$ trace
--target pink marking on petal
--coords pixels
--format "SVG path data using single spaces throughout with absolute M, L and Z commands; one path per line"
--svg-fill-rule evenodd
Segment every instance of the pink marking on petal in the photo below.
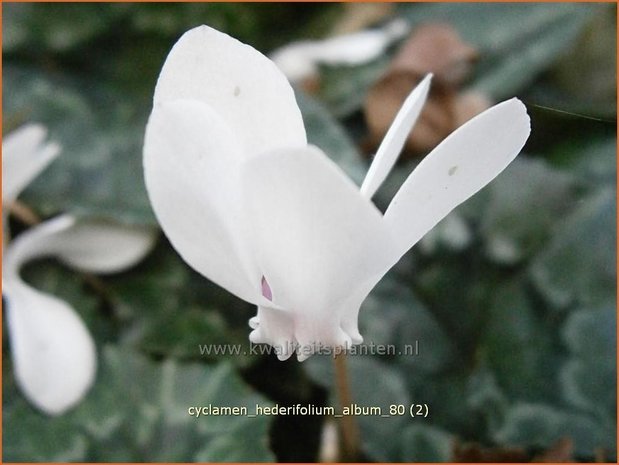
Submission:
M 263 275 L 262 277 L 261 283 L 262 289 L 262 295 L 270 301 L 272 301 L 272 292 L 270 287 L 265 277 Z

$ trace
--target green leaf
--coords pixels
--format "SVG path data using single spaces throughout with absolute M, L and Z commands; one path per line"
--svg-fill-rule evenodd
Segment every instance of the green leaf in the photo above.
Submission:
M 469 373 L 465 366 L 453 366 L 451 369 L 431 376 L 421 376 L 415 369 L 402 370 L 401 373 L 405 376 L 407 388 L 409 395 L 414 402 L 428 404 L 429 414 L 427 419 L 418 418 L 410 420 L 414 422 L 423 421 L 445 429 L 455 435 L 467 437 L 480 435 L 480 427 L 481 419 L 475 415 L 475 411 L 467 404 L 470 388 Z
M 152 316 L 160 310 L 167 313 L 176 314 L 180 304 L 182 296 L 189 292 L 188 285 L 192 271 L 188 267 L 165 240 L 161 240 L 153 252 L 134 269 L 135 273 L 126 273 L 115 276 L 107 277 L 105 282 L 109 287 L 112 301 L 119 317 L 123 320 L 128 321 L 144 316 Z
M 327 30 L 334 21 L 339 6 L 328 7 L 311 5 L 295 5 L 276 3 L 267 5 L 212 3 L 160 4 L 147 6 L 138 4 L 42 4 L 6 5 L 3 22 L 3 48 L 5 52 L 31 52 L 28 47 L 38 47 L 41 53 L 50 52 L 57 53 L 76 52 L 95 39 L 109 39 L 110 34 L 121 41 L 124 49 L 132 46 L 127 40 L 146 37 L 153 39 L 164 38 L 175 41 L 186 30 L 206 23 L 260 49 L 264 52 L 273 47 L 285 43 L 300 34 L 314 33 Z M 113 48 L 117 44 L 112 41 L 104 44 Z M 273 34 L 273 28 L 277 28 L 277 34 Z
M 540 315 L 535 311 L 522 283 L 515 280 L 496 290 L 496 298 L 487 315 L 478 344 L 478 350 L 496 377 L 498 383 L 510 399 L 553 402 L 558 388 L 556 378 L 559 364 L 562 356 L 553 337 L 553 329 L 556 323 L 544 315 Z
M 335 14 L 342 8 L 338 5 L 328 6 L 323 5 L 276 3 L 269 4 L 196 2 L 197 3 L 164 3 L 153 5 L 127 4 L 123 5 L 129 14 L 130 30 L 143 34 L 148 33 L 168 37 L 173 41 L 187 30 L 202 24 L 207 24 L 229 34 L 242 42 L 250 44 L 265 53 L 274 47 L 282 45 L 300 36 L 314 35 L 328 29 L 336 18 Z
M 96 37 L 109 28 L 113 20 L 117 18 L 120 9 L 115 6 L 98 3 L 83 5 L 64 3 L 21 4 L 11 3 L 4 6 L 3 11 L 3 52 L 13 52 L 19 50 L 28 50 L 31 54 L 33 47 L 39 53 L 45 50 L 56 52 L 65 52 L 73 49 Z
M 571 313 L 564 326 L 562 333 L 564 341 L 574 356 L 565 363 L 561 370 L 562 388 L 565 399 L 576 407 L 599 415 L 607 420 L 609 424 L 613 424 L 616 411 L 616 311 L 614 307 L 605 307 L 597 309 L 583 309 Z
M 446 334 L 457 347 L 457 359 L 463 362 L 471 357 L 474 341 L 485 316 L 486 309 L 493 299 L 496 287 L 501 278 L 496 271 L 483 261 L 480 253 L 472 248 L 465 255 L 447 254 L 418 264 L 413 276 L 416 294 L 420 297 Z
M 182 364 L 170 359 L 155 363 L 123 346 L 105 346 L 100 353 L 100 364 L 95 385 L 81 404 L 74 410 L 60 417 L 46 417 L 31 409 L 19 394 L 12 392 L 4 404 L 4 460 L 20 461 L 155 461 L 186 462 L 208 457 L 223 461 L 242 457 L 248 461 L 273 461 L 274 457 L 268 448 L 268 430 L 272 417 L 264 416 L 251 417 L 246 415 L 190 416 L 188 408 L 210 406 L 247 408 L 248 415 L 254 413 L 256 405 L 271 406 L 270 402 L 247 387 L 230 364 L 223 363 L 215 367 L 198 364 Z
M 55 296 L 67 301 L 84 321 L 91 333 L 96 335 L 100 342 L 114 340 L 117 329 L 112 321 L 108 318 L 99 298 L 92 287 L 87 284 L 87 280 L 84 275 L 74 270 L 69 269 L 53 260 L 43 260 L 27 264 L 21 274 L 27 283 L 37 289 Z
M 615 340 L 616 338 L 616 319 L 611 307 L 605 307 L 597 309 L 586 309 L 573 312 L 566 322 L 562 332 L 566 344 L 573 353 L 587 360 L 595 359 L 603 354 L 612 355 L 616 348 Z
M 347 116 L 361 108 L 364 104 L 366 96 L 370 88 L 380 77 L 389 64 L 389 53 L 368 63 L 358 66 L 321 66 L 321 83 L 318 95 L 332 113 L 339 118 Z
M 360 186 L 369 167 L 361 157 L 350 138 L 338 121 L 318 102 L 300 91 L 296 91 L 296 95 L 298 103 L 302 113 L 309 143 L 321 148 L 333 161 L 337 163 L 348 176 Z
M 520 156 L 502 174 L 488 186 L 490 200 L 481 221 L 480 231 L 485 240 L 485 249 L 490 258 L 499 263 L 512 265 L 528 257 L 540 249 L 549 237 L 551 229 L 555 222 L 562 218 L 574 202 L 575 194 L 574 190 L 575 184 L 573 177 L 560 171 L 552 169 L 542 160 L 527 158 Z
M 443 252 L 461 252 L 470 246 L 473 238 L 472 231 L 469 224 L 458 209 L 451 212 L 427 233 L 419 242 L 419 249 L 425 254 L 431 255 Z
M 478 64 L 475 68 L 474 88 L 497 99 L 511 97 L 533 81 L 542 71 L 550 67 L 561 55 L 567 51 L 596 11 L 603 7 L 583 4 L 503 3 L 445 3 L 441 4 L 400 4 L 400 12 L 409 19 L 413 27 L 426 22 L 431 21 L 451 24 L 461 35 L 463 39 L 479 48 L 480 58 Z
M 597 188 L 601 185 L 611 186 L 615 184 L 616 180 L 617 162 L 617 141 L 615 137 L 610 139 L 598 140 L 592 142 L 588 142 L 582 149 L 581 154 L 569 168 L 583 178 L 589 184 L 591 188 Z
M 500 44 L 485 43 L 481 50 L 482 54 L 488 53 L 488 58 L 476 70 L 476 77 L 473 87 L 498 99 L 507 98 L 518 92 L 533 81 L 540 73 L 554 63 L 565 53 L 578 37 L 583 28 L 592 17 L 595 10 L 590 5 L 578 4 L 551 5 L 547 4 L 511 4 L 517 11 L 509 12 L 505 11 L 503 16 L 507 21 L 502 25 L 498 15 L 492 18 L 494 28 L 504 25 L 503 38 L 510 40 Z
M 271 422 L 268 417 L 226 416 L 193 417 L 188 414 L 188 408 L 212 405 L 224 407 L 247 407 L 249 413 L 255 412 L 255 404 L 266 406 L 270 403 L 247 388 L 229 364 L 223 364 L 213 367 L 197 364 L 180 364 L 170 358 L 159 364 L 150 362 L 142 356 L 118 348 L 106 347 L 102 353 L 103 362 L 97 384 L 77 413 L 75 418 L 91 432 L 106 431 L 111 443 L 133 449 L 135 459 L 142 461 L 195 461 L 197 446 L 205 447 L 214 441 L 243 442 L 243 432 L 248 423 L 258 430 L 257 439 L 266 444 L 267 425 Z M 271 460 L 271 456 L 266 448 L 252 449 L 251 461 Z M 94 451 L 100 454 L 103 450 Z
M 430 4 L 398 4 L 398 13 L 409 21 L 412 30 L 425 23 L 434 22 L 449 23 L 460 33 L 464 40 L 477 47 L 480 52 L 480 58 L 474 72 L 473 87 L 497 99 L 511 97 L 533 81 L 541 72 L 548 68 L 570 48 L 586 24 L 601 7 L 582 4 L 538 4 L 434 3 Z M 321 75 L 321 87 L 319 96 L 336 116 L 341 117 L 349 115 L 362 107 L 369 89 L 387 69 L 392 52 L 388 52 L 383 57 L 360 66 L 348 67 L 343 66 L 323 67 Z
M 608 5 L 597 10 L 597 14 L 589 21 L 572 48 L 559 59 L 551 74 L 542 82 L 532 88 L 529 94 L 529 100 L 552 109 L 576 113 L 586 116 L 593 115 L 611 118 L 616 117 L 617 107 L 615 71 L 617 67 L 616 19 L 617 15 L 616 6 Z
M 504 425 L 494 433 L 494 438 L 498 443 L 527 447 L 535 447 L 548 448 L 555 442 L 564 437 L 568 437 L 573 440 L 576 453 L 591 457 L 596 448 L 605 447 L 604 441 L 601 429 L 594 423 L 590 417 L 561 410 L 543 404 L 525 403 L 517 403 L 508 411 Z
M 275 462 L 275 457 L 269 449 L 268 439 L 269 427 L 269 422 L 265 421 L 257 422 L 248 420 L 240 423 L 238 427 L 233 430 L 233 434 L 221 435 L 216 437 L 212 440 L 203 448 L 198 451 L 195 457 L 196 462 Z
M 503 422 L 508 406 L 508 401 L 504 393 L 499 386 L 495 376 L 484 363 L 469 376 L 467 387 L 466 404 L 469 408 L 472 415 L 481 416 L 484 427 L 484 433 L 496 430 Z
M 255 309 L 190 269 L 173 250 L 167 241 L 163 241 L 156 249 L 134 272 L 112 277 L 106 279 L 114 309 L 125 329 L 122 338 L 125 343 L 139 347 L 144 351 L 159 356 L 172 356 L 188 359 L 207 361 L 229 360 L 238 365 L 245 365 L 259 358 L 250 355 L 248 336 L 250 330 L 247 321 L 254 314 Z M 209 352 L 203 352 L 200 347 L 207 347 Z
M 50 418 L 34 410 L 16 393 L 7 394 L 6 388 L 3 392 L 3 462 L 51 462 L 84 461 L 87 456 L 88 441 L 86 435 L 68 419 L 64 417 Z
M 405 405 L 408 412 L 410 399 L 405 387 L 404 381 L 399 371 L 369 356 L 349 356 L 347 359 L 353 403 L 361 407 L 379 407 L 383 414 L 389 414 L 390 405 Z M 392 416 L 387 418 L 371 415 L 356 416 L 361 431 L 362 443 L 365 452 L 372 458 L 379 461 L 393 460 L 399 453 L 400 445 L 398 441 L 399 433 L 407 422 L 412 421 L 409 416 Z M 309 375 L 318 383 L 331 388 L 331 402 L 338 412 L 339 408 L 334 388 L 334 380 L 333 359 L 325 355 L 315 355 L 304 363 Z M 368 376 L 372 376 L 372 382 L 368 382 Z
M 454 347 L 452 342 L 433 315 L 429 311 L 402 282 L 398 282 L 390 273 L 379 284 L 365 301 L 360 311 L 360 328 L 366 345 L 371 343 L 376 345 L 393 346 L 394 350 L 394 358 L 406 369 L 420 370 L 424 372 L 437 372 L 445 368 L 454 356 Z M 418 347 L 419 354 L 415 354 Z
M 593 306 L 603 305 L 611 302 L 613 306 L 616 299 L 616 239 L 616 194 L 614 188 L 604 188 L 598 193 L 583 200 L 574 212 L 562 221 L 556 224 L 554 237 L 548 247 L 536 257 L 531 266 L 530 271 L 534 283 L 540 292 L 557 308 L 564 308 L 570 305 Z
M 156 224 L 147 196 L 142 175 L 142 141 L 149 104 L 140 105 L 136 102 L 129 102 L 125 95 L 115 93 L 98 82 L 73 80 L 54 76 L 36 71 L 11 67 L 3 70 L 5 88 L 11 89 L 2 102 L 6 121 L 15 126 L 28 121 L 41 122 L 50 128 L 50 140 L 58 141 L 62 147 L 61 155 L 24 191 L 23 200 L 37 209 L 42 215 L 47 216 L 63 211 L 68 211 L 80 216 L 110 217 L 122 222 Z
M 453 437 L 449 434 L 441 429 L 425 425 L 410 425 L 402 432 L 402 456 L 400 460 L 404 462 L 449 462 L 452 457 Z

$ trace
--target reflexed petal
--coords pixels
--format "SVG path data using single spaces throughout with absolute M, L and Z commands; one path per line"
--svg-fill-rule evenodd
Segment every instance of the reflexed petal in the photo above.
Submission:
M 253 159 L 243 165 L 242 174 L 244 194 L 248 220 L 252 226 L 255 249 L 259 265 L 271 289 L 273 302 L 286 310 L 285 315 L 293 314 L 294 339 L 302 346 L 324 344 L 329 346 L 349 344 L 352 338 L 341 329 L 341 320 L 349 297 L 384 273 L 392 254 L 390 236 L 380 213 L 370 201 L 361 197 L 355 185 L 318 149 L 310 146 L 304 149 L 272 152 Z M 272 344 L 280 342 L 266 340 Z
M 261 294 L 261 272 L 254 267 L 251 255 L 247 250 L 245 222 L 239 211 L 240 182 L 239 177 L 239 166 L 247 157 L 228 125 L 207 105 L 199 102 L 178 100 L 155 105 L 147 127 L 144 150 L 144 163 L 146 184 L 151 203 L 161 226 L 174 247 L 187 263 L 200 273 L 239 297 L 253 303 L 269 303 Z
M 3 285 L 3 294 L 7 302 L 7 324 L 15 373 L 18 384 L 28 399 L 41 410 L 52 415 L 62 413 L 80 401 L 93 382 L 96 370 L 96 357 L 94 343 L 88 331 L 73 309 L 64 301 L 31 288 L 18 280 L 4 280 Z
M 270 56 L 275 63 L 290 80 L 297 81 L 310 77 L 318 72 L 318 64 L 341 65 L 359 65 L 375 59 L 382 54 L 392 41 L 399 39 L 408 32 L 409 26 L 404 20 L 396 19 L 381 29 L 367 30 L 320 40 L 306 40 L 291 43 L 276 50 Z
M 428 74 L 417 86 L 406 99 L 386 134 L 377 152 L 360 189 L 362 195 L 367 198 L 371 198 L 386 178 L 393 167 L 403 147 L 405 142 L 419 115 L 426 100 L 430 86 L 432 74 Z
M 3 278 L 10 280 L 20 280 L 19 273 L 21 267 L 30 260 L 41 257 L 46 257 L 55 255 L 55 244 L 53 238 L 62 234 L 74 226 L 76 221 L 74 217 L 69 215 L 62 215 L 35 226 L 19 235 L 17 238 L 10 242 L 3 255 Z
M 104 221 L 90 220 L 79 221 L 69 215 L 62 215 L 34 227 L 17 237 L 8 247 L 5 258 L 5 272 L 14 277 L 23 264 L 29 260 L 45 256 L 53 256 L 78 269 L 99 273 L 108 273 L 121 271 L 136 264 L 152 249 L 156 237 L 154 231 L 149 227 L 122 225 Z
M 306 142 L 305 128 L 293 91 L 286 78 L 273 62 L 253 48 L 227 35 L 207 26 L 200 26 L 185 33 L 174 46 L 168 56 L 159 77 L 154 98 L 154 104 L 177 99 L 187 99 L 198 100 L 209 105 L 229 126 L 245 151 L 255 153 L 286 146 L 304 146 Z
M 2 141 L 2 184 L 3 204 L 7 205 L 17 198 L 21 191 L 60 153 L 60 146 L 54 142 L 43 143 L 48 132 L 43 125 L 31 123 L 23 126 L 7 135 Z
M 18 236 L 6 249 L 3 259 L 3 292 L 8 304 L 8 325 L 17 380 L 28 399 L 39 408 L 49 414 L 59 414 L 77 403 L 92 384 L 96 368 L 95 348 L 90 334 L 74 310 L 64 301 L 36 290 L 25 284 L 19 276 L 20 267 L 29 260 L 45 256 L 54 256 L 74 266 L 88 271 L 105 272 L 118 271 L 134 264 L 148 252 L 154 243 L 154 233 L 148 229 L 139 227 L 130 227 L 100 222 L 79 222 L 71 215 L 62 215 L 32 228 Z
M 401 20 L 395 20 L 386 26 L 385 28 L 361 31 L 345 35 L 335 36 L 325 40 L 315 42 L 315 49 L 313 56 L 318 62 L 333 65 L 356 65 L 365 63 L 375 59 L 382 54 L 392 41 L 400 38 L 408 31 L 408 27 L 407 23 Z
M 75 268 L 85 271 L 96 273 L 112 273 L 122 271 L 135 265 L 143 259 L 152 249 L 156 240 L 156 233 L 152 228 L 145 226 L 120 224 L 107 221 L 85 220 L 80 220 L 71 228 L 54 238 L 55 254 L 58 258 Z
M 411 247 L 454 208 L 478 191 L 497 176 L 518 154 L 524 145 L 530 133 L 530 121 L 524 105 L 519 100 L 514 98 L 493 107 L 472 119 L 449 136 L 423 160 L 408 178 L 393 199 L 385 214 L 385 220 L 391 227 L 399 243 L 399 253 L 396 260 Z

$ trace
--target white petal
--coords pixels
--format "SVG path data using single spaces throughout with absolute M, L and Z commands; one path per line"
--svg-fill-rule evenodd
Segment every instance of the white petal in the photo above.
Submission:
M 81 270 L 98 273 L 108 273 L 121 271 L 136 264 L 152 249 L 156 238 L 155 231 L 148 227 L 124 225 L 107 221 L 89 220 L 77 220 L 69 215 L 62 215 L 32 228 L 19 236 L 10 244 L 5 257 L 6 272 L 15 274 L 26 261 L 43 256 L 54 256 L 69 265 Z
M 530 121 L 524 105 L 519 100 L 514 98 L 493 107 L 472 119 L 449 136 L 421 162 L 405 182 L 393 199 L 385 214 L 385 220 L 391 227 L 399 243 L 399 258 L 454 208 L 478 191 L 497 176 L 517 155 L 524 145 L 530 133 Z
M 23 264 L 35 258 L 46 257 L 55 255 L 55 247 L 54 237 L 61 235 L 75 225 L 76 221 L 74 217 L 70 215 L 62 215 L 44 222 L 29 229 L 10 242 L 3 255 L 3 276 L 10 280 L 20 280 L 19 276 L 19 272 Z
M 152 249 L 156 240 L 156 232 L 151 228 L 147 226 L 119 224 L 108 221 L 86 220 L 80 220 L 71 228 L 62 234 L 55 236 L 55 254 L 59 259 L 77 269 L 89 272 L 106 274 L 122 271 L 135 265 L 143 259 Z
M 318 73 L 318 68 L 315 57 L 316 44 L 312 41 L 298 41 L 282 47 L 274 51 L 270 56 L 273 61 L 290 81 L 295 82 L 314 76 Z
M 276 50 L 271 56 L 276 65 L 285 73 L 288 78 L 293 79 L 297 73 L 289 74 L 292 69 L 290 65 L 294 63 L 311 63 L 311 68 L 316 71 L 316 64 L 321 63 L 333 65 L 354 65 L 364 63 L 373 59 L 382 53 L 388 44 L 388 36 L 382 31 L 364 31 L 352 34 L 333 37 L 328 39 L 315 41 L 301 41 L 292 43 Z M 306 74 L 299 77 L 307 77 Z
M 194 99 L 208 104 L 233 130 L 236 138 L 245 150 L 255 153 L 286 146 L 304 146 L 306 142 L 305 128 L 293 91 L 286 78 L 273 62 L 253 48 L 227 35 L 207 26 L 200 26 L 185 33 L 174 46 L 167 58 L 159 77 L 154 98 L 155 104 L 176 99 Z
M 272 291 L 273 302 L 293 316 L 294 338 L 302 347 L 320 344 L 331 346 L 350 344 L 352 338 L 341 327 L 346 304 L 351 296 L 370 282 L 374 285 L 377 275 L 382 275 L 393 252 L 388 230 L 385 226 L 380 213 L 370 201 L 361 197 L 356 187 L 319 149 L 310 146 L 304 149 L 273 152 L 252 159 L 242 166 L 244 198 L 247 208 L 247 216 L 253 228 L 255 250 L 259 265 Z M 272 344 L 282 342 L 266 340 Z
M 18 384 L 30 402 L 46 413 L 52 415 L 60 414 L 79 402 L 93 383 L 96 370 L 96 357 L 94 343 L 88 331 L 73 309 L 64 301 L 31 288 L 18 280 L 4 280 L 3 285 L 3 294 L 7 301 L 7 324 L 15 373 Z
M 289 312 L 263 306 L 259 306 L 257 312 L 257 316 L 252 318 L 254 327 L 249 336 L 250 342 L 254 344 L 268 343 L 273 347 L 278 358 L 283 361 L 287 359 L 296 352 L 296 341 L 294 335 L 295 330 L 294 325 L 294 314 Z
M 245 222 L 239 211 L 240 184 L 239 177 L 239 166 L 247 157 L 230 128 L 209 105 L 194 101 L 179 100 L 155 105 L 147 127 L 144 150 L 144 163 L 146 184 L 151 203 L 160 224 L 173 246 L 188 264 L 200 273 L 239 297 L 253 303 L 269 303 L 261 295 L 261 272 L 255 268 L 245 240 Z
M 432 74 L 428 74 L 416 87 L 406 99 L 386 134 L 377 152 L 360 189 L 362 195 L 367 198 L 371 198 L 375 193 L 383 182 L 393 167 L 403 147 L 405 142 L 417 119 L 427 98 Z
M 402 20 L 394 20 L 382 29 L 363 31 L 314 41 L 306 40 L 291 43 L 276 50 L 270 56 L 275 63 L 290 80 L 297 81 L 310 77 L 318 72 L 318 64 L 343 65 L 351 66 L 366 63 L 380 56 L 391 42 L 405 35 L 409 28 L 407 23 Z
M 382 54 L 390 43 L 392 38 L 389 30 L 375 29 L 377 30 L 368 30 L 340 36 L 336 36 L 322 41 L 315 42 L 315 47 L 313 51 L 313 57 L 318 62 L 333 65 L 356 65 L 368 62 L 376 58 Z
M 2 141 L 2 182 L 3 204 L 7 205 L 17 198 L 22 191 L 60 152 L 60 146 L 53 142 L 43 143 L 48 132 L 43 125 L 31 123 L 23 126 L 7 135 Z

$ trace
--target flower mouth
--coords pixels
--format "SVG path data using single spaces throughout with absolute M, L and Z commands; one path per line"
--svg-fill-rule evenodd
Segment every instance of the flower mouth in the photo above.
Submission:
M 264 275 L 263 275 L 261 279 L 261 288 L 262 296 L 263 296 L 270 301 L 272 301 L 272 291 Z

